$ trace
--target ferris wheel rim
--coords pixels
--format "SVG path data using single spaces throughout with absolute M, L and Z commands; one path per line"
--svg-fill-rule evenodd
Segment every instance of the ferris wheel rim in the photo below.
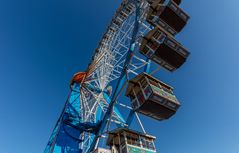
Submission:
M 98 103 L 102 99 L 98 97 L 103 95 L 102 94 L 94 95 L 87 91 L 94 87 L 93 85 L 88 89 L 87 85 L 96 80 L 100 78 L 96 76 L 102 75 L 104 71 L 99 71 L 95 73 L 96 70 L 102 68 L 102 60 L 106 57 L 112 58 L 112 62 L 114 60 L 112 57 L 119 55 L 117 51 L 120 51 L 120 49 L 124 48 L 124 54 L 119 54 L 122 56 L 118 60 L 113 66 L 119 66 L 115 69 L 111 69 L 111 72 L 115 71 L 120 71 L 119 75 L 110 81 L 108 82 L 104 80 L 103 85 L 99 82 L 95 82 L 94 85 L 100 87 L 96 90 L 102 91 L 100 92 L 105 92 L 105 89 L 109 86 L 110 82 L 118 80 L 122 74 L 123 69 L 126 65 L 130 65 L 130 62 L 133 55 L 129 55 L 128 51 L 131 49 L 132 45 L 137 39 L 138 34 L 139 30 L 138 23 L 139 25 L 139 17 L 138 19 L 139 14 L 137 14 L 137 8 L 139 11 L 139 6 L 134 5 L 134 0 L 125 1 L 129 2 L 122 8 L 125 8 L 133 4 L 134 7 L 132 12 L 130 14 L 118 28 L 118 30 L 112 39 L 109 44 L 110 44 L 114 47 L 111 51 L 109 46 L 109 48 L 102 48 L 102 43 L 100 45 L 97 49 L 98 51 L 100 48 L 104 51 L 102 53 L 93 55 L 96 57 L 101 57 L 95 60 L 97 61 L 92 61 L 87 70 L 81 74 L 85 75 L 82 77 L 80 82 L 75 82 L 76 84 L 80 84 L 80 89 L 78 94 L 80 95 L 80 108 L 86 106 L 89 111 L 85 111 L 86 107 L 80 110 L 86 112 L 81 113 L 83 118 L 83 122 L 95 122 L 96 115 L 94 114 L 96 110 L 95 106 L 99 107 L 100 105 Z M 85 133 L 82 137 L 84 137 L 87 144 L 92 138 L 95 139 L 95 136 Z M 85 147 L 82 142 L 81 148 L 87 152 L 90 148 Z M 122 36 L 123 28 L 128 29 L 127 33 Z M 111 24 L 114 24 L 115 18 L 118 18 L 117 13 L 112 20 Z M 87 98 L 86 94 L 91 95 L 91 99 Z M 87 103 L 90 103 L 91 101 L 93 105 L 87 106 Z M 106 33 L 109 33 L 110 26 L 109 26 Z M 112 112 L 111 113 L 109 122 L 111 122 Z M 101 41 L 99 42 L 103 42 L 105 35 L 104 35 Z M 88 118 L 92 120 L 86 120 L 85 118 Z M 116 64 L 123 65 L 121 67 Z M 73 86 L 71 86 L 72 92 L 73 90 Z M 146 3 L 146 0 L 141 0 Z M 125 43 L 128 45 L 121 45 Z M 125 84 L 128 83 L 126 79 Z M 114 93 L 115 92 L 115 88 L 113 88 Z M 109 107 L 110 103 L 106 106 Z M 102 108 L 103 115 L 104 113 Z M 118 10 L 118 14 L 120 13 Z M 135 51 L 133 48 L 133 52 Z M 129 59 L 125 58 L 129 57 Z M 127 73 L 129 72 L 124 71 Z M 123 43 L 120 42 L 123 41 Z M 106 75 L 112 75 L 111 74 Z M 140 3 L 142 2 L 137 2 Z M 107 50 L 108 49 L 108 53 Z

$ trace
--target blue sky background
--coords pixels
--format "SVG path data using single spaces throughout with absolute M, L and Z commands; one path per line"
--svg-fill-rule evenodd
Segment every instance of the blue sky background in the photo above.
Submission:
M 42 153 L 65 101 L 69 90 L 69 81 L 75 72 L 85 70 L 90 58 L 109 22 L 115 10 L 120 5 L 120 0 L 93 0 L 89 1 L 77 0 L 0 0 L 0 153 Z M 239 66 L 239 17 L 239 0 L 206 0 L 190 1 L 184 0 L 182 6 L 191 16 L 190 22 L 183 32 L 176 38 L 181 42 L 191 51 L 190 57 L 185 65 L 173 74 L 162 71 L 158 77 L 175 87 L 175 92 L 182 105 L 176 116 L 167 121 L 159 122 L 143 117 L 143 121 L 149 133 L 158 136 L 157 145 L 161 153 L 239 153 L 239 94 L 238 90 Z

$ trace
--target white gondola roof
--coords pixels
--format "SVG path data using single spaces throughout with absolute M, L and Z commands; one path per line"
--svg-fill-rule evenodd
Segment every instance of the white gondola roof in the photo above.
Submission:
M 137 134 L 137 135 L 151 139 L 155 140 L 157 138 L 154 136 L 150 135 L 140 132 L 130 129 L 124 128 L 119 128 L 115 129 L 113 131 L 109 132 L 109 135 L 107 141 L 107 145 L 113 144 L 112 143 L 114 136 L 118 136 L 116 135 L 120 134 L 125 131 L 129 133 Z M 114 142 L 115 144 L 119 144 L 119 142 Z M 119 141 L 118 138 L 117 141 Z

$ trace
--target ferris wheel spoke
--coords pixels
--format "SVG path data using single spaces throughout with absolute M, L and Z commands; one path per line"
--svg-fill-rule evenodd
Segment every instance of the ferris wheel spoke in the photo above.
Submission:
M 103 112 L 105 112 L 105 109 L 107 109 L 109 101 L 109 97 L 106 95 L 108 94 L 103 94 L 106 100 L 102 100 L 102 95 L 101 93 L 97 95 L 98 94 L 93 93 L 93 91 L 89 90 L 88 90 L 94 97 L 96 100 L 95 99 L 94 104 L 91 108 L 91 110 L 89 110 L 90 114 L 92 114 L 98 105 L 99 106 L 100 106 Z M 118 107 L 117 109 L 115 105 L 114 110 L 114 115 L 117 119 L 118 120 L 120 121 L 118 122 L 125 123 L 125 121 L 122 116 L 118 109 Z M 105 104 L 103 108 L 102 105 L 102 104 Z M 86 120 L 88 117 L 90 116 L 86 116 Z M 101 103 L 104 102 L 106 103 Z M 107 100 L 108 99 L 108 102 Z
M 137 112 L 135 112 L 135 115 L 138 121 L 143 132 L 146 134 L 145 128 L 144 127 L 139 117 Z

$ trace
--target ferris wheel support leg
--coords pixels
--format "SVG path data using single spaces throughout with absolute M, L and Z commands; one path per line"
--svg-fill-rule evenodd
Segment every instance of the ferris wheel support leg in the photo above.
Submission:
M 127 127 L 125 128 L 130 127 L 131 124 L 133 120 L 135 115 L 135 111 L 133 110 L 131 110 L 127 118 L 126 125 L 128 125 L 124 127 Z M 144 72 L 149 73 L 150 69 L 151 61 L 150 59 L 147 59 L 146 63 L 147 61 L 147 64 L 144 68 Z
M 62 121 L 64 114 L 64 113 L 69 102 L 69 97 L 71 96 L 68 96 L 67 100 L 64 107 L 58 120 L 51 135 L 48 143 L 46 149 L 45 147 L 44 153 L 52 153 L 54 151 L 54 147 L 56 142 L 57 137 L 59 133 L 62 122 Z
M 150 71 L 151 60 L 149 59 L 147 59 L 147 64 L 144 69 L 144 72 L 149 73 Z
M 126 123 L 129 128 L 134 118 L 135 112 L 132 110 L 131 110 L 128 116 Z
M 101 125 L 99 128 L 98 133 L 97 131 L 96 136 L 93 141 L 88 152 L 88 153 L 92 152 L 92 151 L 97 148 L 95 148 L 98 141 L 98 140 L 103 132 L 108 122 L 111 117 L 114 106 L 116 102 L 117 97 L 118 97 L 120 92 L 121 92 L 123 87 L 125 86 L 126 79 L 126 75 L 127 74 L 123 73 L 120 78 L 118 84 L 117 82 L 117 86 L 112 98 L 110 101 L 110 103 L 107 111 L 104 116 L 102 120 Z
M 124 118 L 123 117 L 123 116 L 120 112 L 118 108 L 115 106 L 114 107 L 114 113 L 119 117 L 121 124 L 125 125 L 126 122 Z M 106 103 L 110 103 L 111 101 L 110 96 L 109 98 L 108 94 L 104 93 L 103 95 L 105 100 L 108 102 Z
M 57 135 L 58 135 L 61 123 L 60 117 L 57 122 L 53 131 L 51 135 L 46 148 L 45 147 L 44 153 L 52 153 L 52 152 L 54 148 L 55 143 Z
M 58 119 L 56 124 L 50 137 L 47 145 L 44 151 L 44 153 L 58 153 L 65 152 L 67 148 L 66 148 L 64 143 L 62 138 L 62 134 L 65 133 L 65 129 L 64 125 L 67 126 L 65 120 L 68 116 L 68 115 L 71 111 L 71 114 L 78 118 L 77 111 L 79 106 L 74 105 L 73 103 L 74 103 L 79 99 L 80 95 L 75 90 L 71 90 L 71 92 L 69 93 L 66 101 L 60 116 Z M 76 145 L 78 144 L 76 143 L 71 143 L 71 149 L 78 149 Z M 79 86 L 75 85 L 74 87 L 75 89 L 79 89 Z M 70 138 L 74 138 L 72 137 L 67 137 Z M 76 134 L 75 131 L 74 134 Z M 78 131 L 77 134 L 78 136 Z

